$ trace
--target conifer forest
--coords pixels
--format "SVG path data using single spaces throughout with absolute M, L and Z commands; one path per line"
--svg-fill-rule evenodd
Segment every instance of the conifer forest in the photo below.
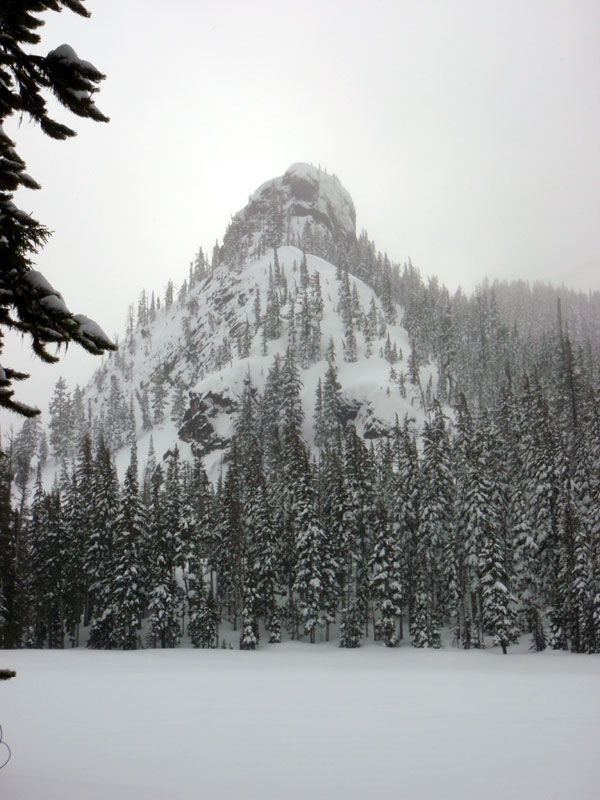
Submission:
M 99 370 L 92 385 L 105 393 L 100 410 L 60 379 L 55 386 L 46 433 L 37 418 L 26 420 L 0 463 L 0 644 L 4 647 L 119 649 L 234 646 L 247 649 L 288 639 L 335 642 L 349 649 L 371 638 L 388 646 L 440 647 L 443 643 L 459 648 L 500 647 L 504 653 L 522 635 L 534 650 L 552 648 L 592 654 L 600 650 L 600 295 L 525 283 L 486 283 L 470 295 L 449 292 L 433 278 L 425 284 L 412 264 L 392 265 L 363 233 L 350 248 L 313 234 L 307 225 L 303 239 L 278 232 L 274 249 L 233 221 L 210 263 L 200 251 L 176 298 L 171 280 L 162 303 L 143 293 L 136 312 L 130 307 L 126 340 Z M 135 359 L 161 315 L 177 313 L 188 336 L 180 357 L 191 364 L 195 357 L 190 327 L 204 296 L 220 275 L 236 276 L 252 256 L 269 263 L 265 310 L 256 291 L 253 320 L 237 326 L 225 352 L 213 342 L 202 375 L 256 352 L 266 365 L 262 387 L 255 386 L 247 369 L 231 434 L 209 479 L 200 447 L 184 459 L 175 440 L 164 456 L 138 451 L 136 437 L 167 421 L 177 432 L 190 416 L 194 398 L 168 370 L 154 371 L 152 380 L 125 393 Z M 366 435 L 359 435 L 339 378 L 343 365 L 378 357 L 385 363 L 402 416 Z M 278 262 L 288 246 L 313 253 L 335 265 L 335 310 L 324 310 L 318 271 L 309 272 L 305 255 L 286 274 Z M 302 405 L 301 392 L 311 364 L 323 362 L 310 413 Z M 338 316 L 344 335 L 340 342 L 320 342 L 328 313 Z M 394 324 L 405 327 L 410 351 L 402 353 L 388 335 Z M 355 282 L 362 281 L 373 295 L 370 307 L 360 305 Z M 119 480 L 113 453 L 127 449 L 129 464 Z M 55 465 L 50 487 L 41 480 L 49 462 Z M 414 415 L 405 412 L 408 395 Z

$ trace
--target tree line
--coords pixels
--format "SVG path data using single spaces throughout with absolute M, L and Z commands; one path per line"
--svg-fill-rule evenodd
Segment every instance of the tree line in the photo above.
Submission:
M 301 379 L 294 350 L 274 359 L 262 394 L 248 382 L 221 475 L 213 488 L 200 459 L 185 463 L 176 448 L 158 465 L 151 451 L 141 477 L 135 444 L 123 482 L 119 482 L 111 452 L 103 438 L 82 434 L 75 458 L 46 492 L 39 471 L 30 506 L 11 507 L 10 495 L 17 457 L 0 461 L 0 641 L 3 647 L 67 647 L 85 643 L 94 648 L 175 647 L 186 635 L 195 647 L 217 647 L 220 635 L 252 650 L 260 641 L 279 642 L 283 638 L 335 638 L 342 647 L 356 647 L 368 636 L 394 647 L 403 639 L 418 647 L 441 647 L 444 628 L 456 646 L 470 648 L 493 642 L 505 651 L 522 633 L 530 634 L 533 649 L 550 647 L 597 653 L 600 647 L 600 427 L 598 397 L 586 385 L 565 340 L 558 382 L 551 393 L 535 373 L 526 376 L 518 388 L 506 381 L 492 408 L 476 407 L 460 395 L 452 423 L 433 399 L 420 432 L 408 417 L 376 441 L 366 442 L 345 419 L 334 357 L 316 397 L 313 424 L 317 449 L 311 450 L 302 435 Z

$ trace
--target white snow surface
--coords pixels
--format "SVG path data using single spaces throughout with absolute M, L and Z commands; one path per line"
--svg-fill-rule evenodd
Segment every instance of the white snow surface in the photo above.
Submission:
M 598 797 L 600 728 L 600 657 L 556 652 L 539 653 L 486 651 L 388 649 L 372 645 L 357 650 L 290 642 L 249 652 L 236 650 L 54 651 L 2 651 L 2 665 L 17 670 L 17 678 L 0 685 L 0 723 L 13 758 L 0 773 L 0 796 L 5 800 L 143 800 L 192 797 L 305 800 L 351 800 L 411 798 L 438 800 L 498 799 L 591 800 Z
M 83 314 L 77 314 L 72 316 L 74 320 L 79 323 L 79 333 L 81 336 L 89 339 L 95 343 L 102 345 L 111 344 L 111 341 L 107 335 L 98 323 Z
M 90 62 L 79 58 L 75 50 L 69 44 L 63 44 L 48 53 L 48 58 L 52 58 L 74 64 L 78 68 L 85 71 L 92 70 L 98 72 L 97 68 Z
M 55 289 L 41 272 L 37 270 L 32 269 L 27 271 L 23 277 L 23 280 L 31 286 L 36 292 L 37 296 L 41 297 L 48 296 L 54 296 L 62 299 L 62 295 Z
M 41 298 L 40 305 L 56 314 L 61 314 L 67 316 L 72 315 L 61 296 L 54 295 L 48 295 Z

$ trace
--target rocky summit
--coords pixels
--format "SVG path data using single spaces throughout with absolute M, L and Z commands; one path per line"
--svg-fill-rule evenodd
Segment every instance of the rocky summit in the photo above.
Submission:
M 297 163 L 290 166 L 282 176 L 265 182 L 254 192 L 245 208 L 238 213 L 244 220 L 252 225 L 257 232 L 263 230 L 270 211 L 275 206 L 284 216 L 286 231 L 301 232 L 307 221 L 318 227 L 322 228 L 337 239 L 345 238 L 351 241 L 356 238 L 356 214 L 353 201 L 349 193 L 342 185 L 338 177 L 330 174 L 320 168 L 304 163 Z

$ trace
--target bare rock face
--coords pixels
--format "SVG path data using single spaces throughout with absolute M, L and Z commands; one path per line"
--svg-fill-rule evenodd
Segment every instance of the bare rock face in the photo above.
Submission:
M 251 197 L 246 207 L 235 216 L 243 220 L 246 230 L 263 231 L 274 208 L 283 216 L 284 226 L 300 232 L 307 221 L 313 225 L 321 228 L 337 240 L 344 239 L 354 240 L 356 236 L 356 214 L 352 198 L 337 177 L 309 164 L 298 163 L 290 166 L 283 176 L 269 180 L 258 188 Z
M 238 404 L 227 393 L 219 394 L 210 391 L 201 396 L 193 395 L 190 399 L 190 405 L 184 417 L 183 423 L 178 433 L 179 437 L 184 441 L 191 444 L 193 454 L 201 458 L 216 450 L 225 450 L 229 443 L 229 438 L 218 434 L 215 429 L 214 423 L 217 417 L 224 415 L 230 416 L 237 411 Z
M 393 427 L 380 419 L 375 415 L 371 406 L 367 404 L 363 409 L 362 430 L 363 439 L 372 440 L 390 436 L 393 430 Z

